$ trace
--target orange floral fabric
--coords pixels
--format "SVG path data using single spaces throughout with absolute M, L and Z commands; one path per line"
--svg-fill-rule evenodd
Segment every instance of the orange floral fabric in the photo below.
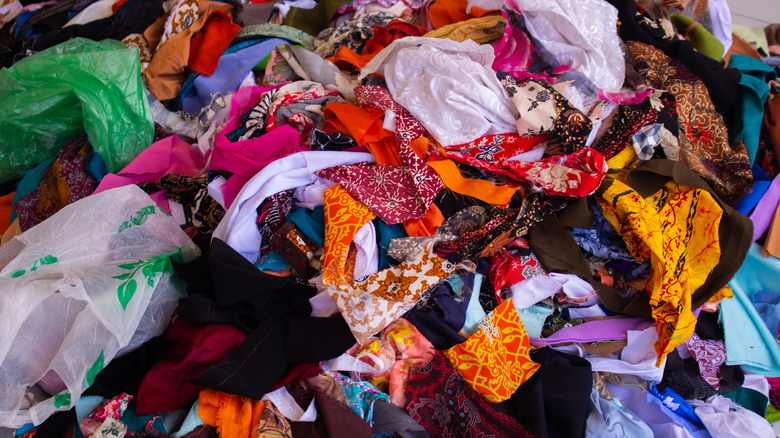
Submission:
M 697 321 L 691 307 L 691 296 L 704 282 L 721 257 L 718 231 L 723 211 L 715 200 L 707 191 L 678 184 L 671 181 L 655 194 L 645 198 L 621 181 L 615 180 L 598 200 L 605 217 L 623 237 L 629 250 L 636 260 L 642 262 L 650 260 L 651 274 L 646 286 L 659 338 L 656 342 L 657 366 L 661 365 L 666 355 L 688 339 L 693 332 Z
M 325 232 L 323 274 L 324 285 L 341 286 L 351 281 L 353 271 L 349 267 L 348 261 L 350 245 L 359 229 L 376 217 L 366 206 L 357 200 L 338 184 L 325 191 L 324 196 L 325 222 Z
M 515 391 L 539 369 L 540 365 L 530 360 L 530 341 L 512 301 L 508 299 L 496 308 L 479 323 L 479 330 L 465 341 L 443 352 L 458 372 L 473 388 L 491 402 L 497 403 L 509 399 Z

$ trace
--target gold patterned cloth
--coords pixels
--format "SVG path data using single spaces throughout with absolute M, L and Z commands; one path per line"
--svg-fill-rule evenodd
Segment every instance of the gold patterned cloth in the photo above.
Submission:
M 496 403 L 509 399 L 515 391 L 539 369 L 540 365 L 532 361 L 529 355 L 530 341 L 512 301 L 508 299 L 486 316 L 479 324 L 479 330 L 465 341 L 443 352 L 458 372 L 471 387 L 490 401 Z
M 669 181 L 659 191 L 645 198 L 621 181 L 615 179 L 598 200 L 606 218 L 622 236 L 631 254 L 640 262 L 651 261 L 651 273 L 646 288 L 659 337 L 655 344 L 658 367 L 662 363 L 667 354 L 686 341 L 694 331 L 697 320 L 692 311 L 691 299 L 694 292 L 703 285 L 709 274 L 718 263 L 721 255 L 718 231 L 723 211 L 709 192 Z

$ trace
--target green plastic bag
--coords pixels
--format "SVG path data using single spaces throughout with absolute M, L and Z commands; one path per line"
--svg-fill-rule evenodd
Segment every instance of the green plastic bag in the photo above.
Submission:
M 75 38 L 21 60 L 10 68 L 0 70 L 0 183 L 14 179 L 22 172 L 55 155 L 65 142 L 76 136 L 86 132 L 95 151 L 103 157 L 110 172 L 117 173 L 153 141 L 153 119 L 141 80 L 139 53 L 117 41 L 109 40 L 98 42 L 80 38 Z

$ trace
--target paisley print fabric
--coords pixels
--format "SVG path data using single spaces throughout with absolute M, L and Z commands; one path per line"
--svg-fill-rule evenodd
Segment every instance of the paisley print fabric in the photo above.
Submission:
M 634 58 L 634 66 L 650 87 L 669 90 L 676 98 L 680 132 L 678 136 L 680 150 L 678 160 L 689 167 L 706 180 L 727 203 L 734 205 L 754 184 L 748 154 L 743 144 L 739 142 L 733 147 L 729 146 L 728 134 L 722 117 L 715 108 L 705 84 L 677 59 L 671 58 L 652 46 L 634 41 L 628 41 L 627 45 Z
M 720 376 L 719 374 L 720 366 L 726 362 L 726 348 L 723 340 L 703 340 L 694 332 L 685 344 L 698 363 L 702 378 L 716 390 L 720 389 Z
M 529 437 L 533 436 L 516 419 L 498 410 L 487 400 L 464 381 L 440 351 L 435 353 L 430 362 L 417 368 L 410 378 L 406 391 L 407 404 L 406 409 L 412 418 L 425 428 L 432 437 L 452 438 L 459 437 L 468 438 L 491 437 Z
M 87 172 L 86 167 L 87 160 L 91 147 L 85 136 L 78 136 L 64 145 L 55 158 L 54 162 L 46 168 L 37 187 L 14 204 L 14 208 L 19 216 L 19 223 L 23 232 L 48 218 L 67 205 L 86 197 L 94 192 L 98 182 Z

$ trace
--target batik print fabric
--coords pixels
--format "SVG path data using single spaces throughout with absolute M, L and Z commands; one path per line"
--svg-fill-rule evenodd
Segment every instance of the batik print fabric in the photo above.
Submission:
M 453 158 L 459 158 L 464 156 L 471 157 L 477 160 L 493 163 L 499 161 L 510 158 L 521 153 L 527 152 L 551 137 L 546 135 L 522 136 L 512 133 L 483 136 L 467 144 L 450 146 L 443 148 L 447 151 L 447 155 Z
M 274 248 L 292 268 L 296 275 L 303 279 L 307 280 L 317 275 L 321 271 L 324 249 L 298 229 L 293 222 L 286 222 L 273 234 L 271 242 Z
M 579 149 L 568 155 L 554 156 L 531 162 L 527 161 L 504 160 L 493 163 L 484 162 L 474 157 L 460 154 L 456 156 L 448 154 L 453 160 L 485 170 L 496 174 L 505 176 L 517 183 L 527 183 L 548 195 L 559 196 L 584 197 L 594 193 L 601 183 L 608 169 L 607 163 L 603 156 L 596 150 L 587 147 Z
M 412 418 L 425 428 L 432 437 L 452 438 L 459 437 L 468 438 L 491 437 L 529 437 L 534 436 L 514 418 L 496 409 L 492 404 L 468 385 L 440 352 L 436 352 L 431 361 L 420 367 L 412 375 L 406 389 L 406 397 L 409 402 L 405 408 Z
M 190 177 L 182 175 L 170 174 L 164 176 L 155 182 L 141 183 L 136 184 L 149 195 L 165 189 L 165 198 L 181 205 L 184 211 L 185 223 L 185 230 L 191 237 L 196 233 L 206 237 L 211 236 L 214 230 L 225 215 L 225 209 L 208 194 L 208 182 L 206 177 Z
M 136 48 L 138 49 L 141 66 L 141 78 L 145 79 L 145 72 L 152 60 L 153 54 L 145 37 L 139 33 L 134 33 L 125 37 L 122 41 L 128 48 Z
M 411 219 L 421 219 L 425 216 L 435 197 L 444 186 L 436 172 L 424 163 L 411 148 L 410 143 L 421 136 L 426 131 L 408 112 L 393 101 L 387 91 L 377 86 L 362 86 L 354 88 L 359 106 L 381 110 L 389 110 L 395 112 L 396 132 L 400 156 L 403 166 L 379 165 L 361 165 L 339 166 L 318 172 L 318 176 L 335 181 L 367 206 L 389 225 L 403 222 Z
M 344 102 L 343 96 L 337 91 L 329 90 L 319 83 L 307 81 L 297 81 L 283 86 L 274 94 L 267 111 L 265 129 L 269 131 L 279 126 L 289 124 L 301 133 L 301 137 L 306 139 L 313 128 L 322 128 L 324 121 L 323 108 L 330 102 Z
M 592 123 L 586 115 L 577 109 L 564 97 L 549 84 L 539 80 L 526 79 L 518 83 L 512 76 L 505 76 L 502 82 L 518 112 L 517 131 L 520 136 L 553 134 L 573 151 L 584 146 L 592 129 Z
M 332 379 L 340 388 L 344 396 L 345 403 L 349 409 L 369 424 L 372 424 L 373 418 L 373 406 L 376 401 L 389 401 L 388 396 L 374 387 L 371 383 L 361 381 L 353 380 L 339 373 L 330 371 L 323 371 L 324 378 Z
M 86 136 L 79 136 L 65 144 L 55 158 L 54 162 L 46 168 L 37 187 L 31 192 L 20 199 L 14 204 L 14 209 L 18 212 L 21 229 L 26 230 L 36 225 L 49 217 L 67 205 L 92 194 L 98 183 L 87 171 L 85 166 L 91 147 L 87 140 Z
M 520 208 L 487 207 L 485 223 L 477 229 L 462 233 L 457 240 L 438 243 L 433 251 L 440 256 L 454 262 L 467 258 L 476 258 L 489 257 L 497 253 L 508 244 L 527 233 L 532 226 L 540 222 L 549 214 L 563 208 L 566 204 L 566 198 L 557 197 L 543 198 L 540 194 L 532 193 L 524 199 Z
M 511 298 L 502 303 L 482 320 L 478 325 L 478 331 L 465 341 L 443 352 L 455 369 L 474 390 L 482 395 L 489 401 L 496 403 L 509 399 L 515 391 L 539 369 L 540 365 L 530 360 L 530 341 L 513 303 Z
M 658 116 L 649 100 L 637 105 L 620 105 L 613 118 L 612 123 L 605 134 L 595 143 L 594 148 L 603 154 L 605 158 L 610 159 L 614 157 L 624 149 L 630 142 L 634 134 L 638 132 L 643 126 L 655 122 Z
M 651 272 L 646 286 L 658 336 L 655 346 L 659 367 L 666 355 L 688 339 L 694 331 L 696 320 L 691 307 L 691 296 L 705 281 L 712 269 L 718 264 L 721 256 L 718 231 L 723 211 L 713 197 L 704 190 L 669 182 L 655 194 L 645 198 L 622 182 L 615 179 L 598 200 L 605 217 L 623 237 L 628 249 L 638 262 L 651 261 Z
M 153 49 L 154 50 L 166 43 L 170 38 L 186 29 L 200 18 L 200 13 L 197 0 L 178 0 L 172 7 L 166 19 L 163 32 L 159 42 Z
M 702 378 L 716 390 L 720 389 L 720 373 L 719 375 L 720 366 L 726 362 L 726 348 L 723 340 L 711 339 L 703 340 L 694 332 L 691 336 L 685 343 L 693 357 L 698 363 Z
M 360 18 L 344 22 L 335 27 L 330 27 L 320 32 L 312 44 L 314 54 L 315 53 L 323 58 L 334 56 L 340 47 L 345 47 L 357 53 L 362 53 L 367 41 L 374 36 L 374 28 L 378 26 L 385 26 L 396 17 L 386 11 L 380 11 L 365 15 Z
M 627 45 L 633 56 L 635 68 L 643 77 L 648 85 L 654 88 L 666 89 L 676 97 L 680 131 L 678 136 L 680 149 L 678 160 L 689 167 L 704 178 L 727 203 L 734 205 L 754 184 L 747 151 L 741 142 L 730 148 L 727 131 L 722 117 L 713 104 L 705 84 L 678 60 L 669 57 L 659 50 L 649 45 L 629 40 Z
M 340 186 L 336 185 L 328 189 L 324 193 L 325 221 L 325 235 L 323 263 L 323 282 L 327 286 L 345 287 L 351 281 L 352 273 L 348 268 L 348 260 L 350 245 L 358 231 L 367 223 L 377 217 L 366 206 L 357 200 Z
M 490 259 L 491 266 L 489 270 L 489 278 L 496 290 L 500 290 L 526 279 L 546 274 L 546 272 L 537 258 L 528 247 L 527 242 L 523 239 L 517 239 L 495 254 Z
M 371 275 L 363 280 L 328 287 L 327 291 L 337 306 L 358 342 L 365 342 L 368 337 L 379 332 L 417 304 L 426 292 L 456 270 L 462 267 L 474 270 L 472 265 L 458 265 L 448 262 L 418 246 L 399 264 Z

